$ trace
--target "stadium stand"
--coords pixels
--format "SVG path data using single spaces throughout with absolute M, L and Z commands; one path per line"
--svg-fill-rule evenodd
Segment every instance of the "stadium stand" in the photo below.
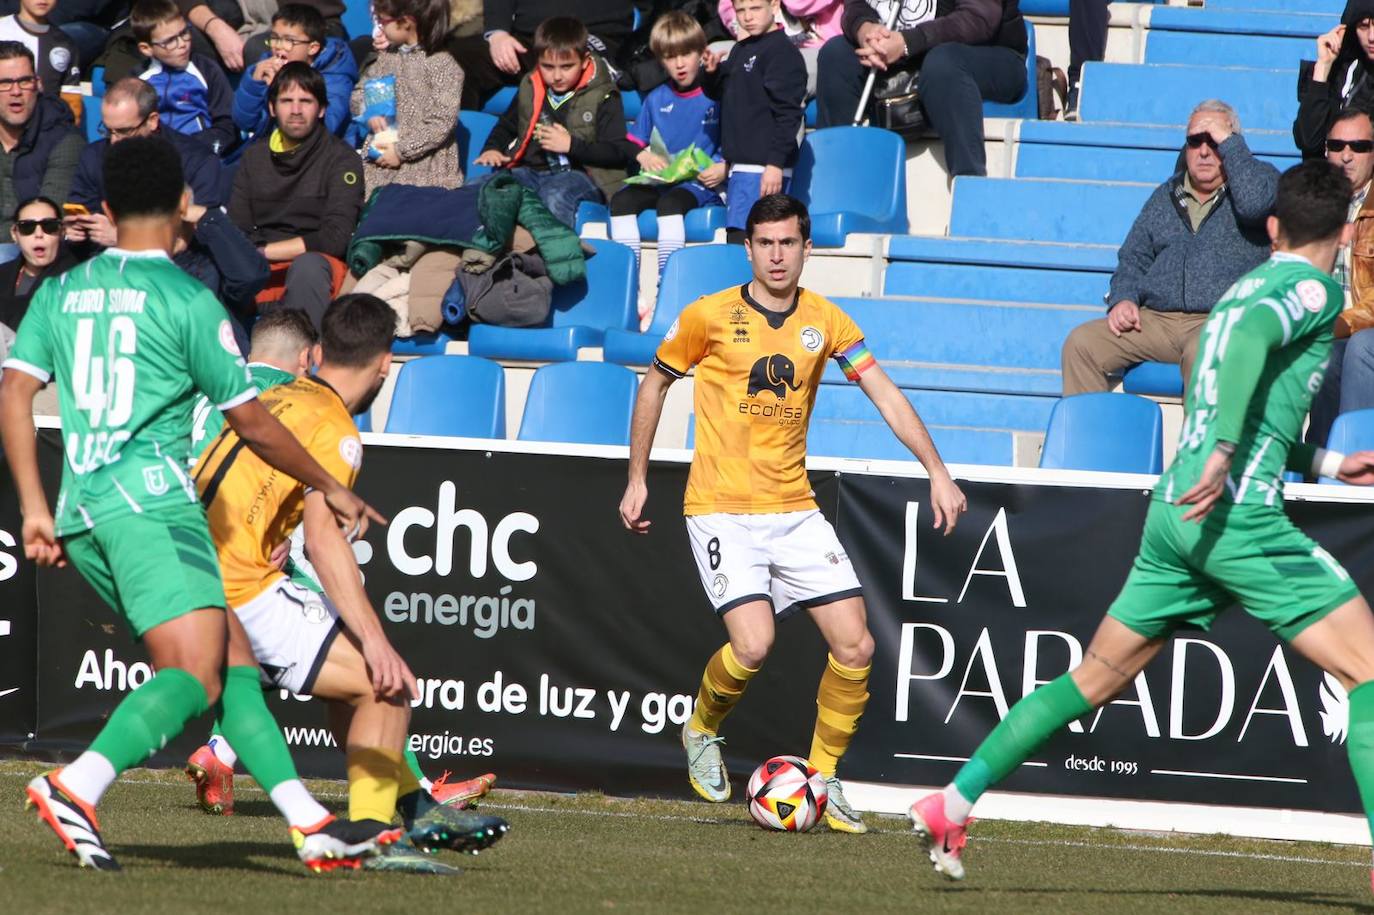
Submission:
M 465 180 L 469 181 L 491 172 L 491 167 L 478 164 L 474 161 L 480 153 L 487 138 L 497 120 L 495 116 L 482 112 L 460 111 L 455 133 L 460 152 L 460 159 L 463 163 Z
M 643 332 L 615 328 L 607 329 L 603 346 L 603 354 L 606 361 L 624 365 L 645 366 L 650 364 L 663 337 L 685 307 L 698 297 L 718 291 L 723 288 L 748 282 L 752 279 L 752 272 L 742 247 L 729 245 L 703 245 L 684 248 L 676 252 L 669 258 L 657 294 L 656 306 L 650 326 Z
M 401 366 L 387 414 L 385 431 L 389 433 L 496 438 L 505 438 L 505 372 L 499 364 L 485 359 L 458 355 L 440 355 L 416 359 Z
M 1245 130 L 1289 131 L 1297 112 L 1296 73 L 1294 69 L 1256 69 L 1216 66 L 1186 66 L 1110 63 L 1088 63 L 1084 65 L 1080 113 L 1083 120 L 1148 125 L 1184 125 L 1195 104 L 1206 97 L 1226 99 L 1237 111 Z
M 572 362 L 544 365 L 533 374 L 518 434 L 519 440 L 616 445 L 629 445 L 631 419 L 639 378 L 631 369 L 608 363 Z
M 1248 10 L 1221 10 L 1163 6 L 1152 12 L 1145 52 L 1146 64 L 1191 64 L 1201 61 L 1232 67 L 1263 69 L 1282 69 L 1293 75 L 1302 59 L 1312 57 L 1315 38 L 1339 24 L 1339 16 Z
M 1163 421 L 1159 406 L 1150 400 L 1135 395 L 1094 393 L 1062 398 L 1055 404 L 1049 420 L 1039 466 L 1045 468 L 1132 473 L 1159 474 L 1163 469 Z
M 1327 448 L 1347 454 L 1363 450 L 1374 449 L 1374 408 L 1354 411 L 1339 415 L 1333 423 L 1326 444 Z M 1334 478 L 1322 477 L 1317 481 L 1326 484 L 1347 485 Z
M 637 282 L 634 253 L 626 246 L 603 240 L 587 240 L 595 248 L 595 255 L 587 259 L 586 281 L 555 288 L 550 315 L 545 326 L 538 328 L 518 328 L 477 325 L 471 329 L 468 344 L 470 354 L 495 359 L 542 361 L 575 361 L 580 349 L 600 347 L 609 328 L 631 329 L 637 326 Z
M 870 127 L 834 127 L 812 132 L 802 142 L 792 184 L 792 194 L 807 204 L 811 215 L 813 244 L 819 247 L 841 247 L 850 232 L 880 233 L 906 232 L 908 228 L 905 171 L 905 146 L 898 134 Z

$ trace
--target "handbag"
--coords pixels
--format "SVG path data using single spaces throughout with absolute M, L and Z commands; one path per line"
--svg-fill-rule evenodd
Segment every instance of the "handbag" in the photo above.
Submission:
M 918 98 L 917 87 L 919 70 L 902 70 L 879 75 L 875 80 L 871 99 L 869 105 L 868 118 L 870 125 L 900 133 L 918 132 L 926 127 L 927 123 Z

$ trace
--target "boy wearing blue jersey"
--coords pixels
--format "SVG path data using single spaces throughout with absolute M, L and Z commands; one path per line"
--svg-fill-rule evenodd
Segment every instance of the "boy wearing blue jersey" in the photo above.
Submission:
M 669 256 L 685 244 L 684 215 L 696 207 L 722 204 L 719 191 L 727 172 L 720 151 L 720 114 L 717 102 L 707 97 L 698 82 L 707 39 L 699 23 L 685 12 L 673 10 L 659 18 L 651 30 L 650 48 L 669 75 L 669 80 L 648 93 L 627 138 L 640 148 L 636 158 L 643 171 L 659 171 L 669 163 L 650 149 L 652 133 L 657 130 L 669 155 L 675 156 L 693 145 L 712 158 L 715 163 L 692 180 L 672 184 L 630 185 L 617 192 L 610 202 L 612 239 L 639 250 L 640 242 L 637 214 L 651 208 L 657 209 L 657 257 L 660 276 Z

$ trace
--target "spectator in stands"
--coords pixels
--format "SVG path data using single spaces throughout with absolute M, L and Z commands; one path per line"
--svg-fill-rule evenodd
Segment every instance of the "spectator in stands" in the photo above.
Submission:
M 68 200 L 87 209 L 87 213 L 66 216 L 66 238 L 72 242 L 91 242 L 107 247 L 115 244 L 114 226 L 100 208 L 105 198 L 103 168 L 106 154 L 111 145 L 133 137 L 157 135 L 168 141 L 180 156 L 185 177 L 196 198 L 206 206 L 219 207 L 224 203 L 222 191 L 225 179 L 222 164 L 202 143 L 188 136 L 169 129 L 161 122 L 156 91 L 145 82 L 135 77 L 129 77 L 108 87 L 101 101 L 101 132 L 104 138 L 82 149 Z
M 269 107 L 276 125 L 268 140 L 247 146 L 235 175 L 228 213 L 272 265 L 273 277 L 266 290 L 257 297 L 260 306 L 306 310 L 317 326 L 346 273 L 342 260 L 361 211 L 363 186 L 359 156 L 345 143 L 322 126 L 327 100 L 324 76 L 307 64 L 295 62 L 283 66 L 269 88 Z
M 61 206 L 44 196 L 24 201 L 13 213 L 10 235 L 19 252 L 19 256 L 0 266 L 0 325 L 16 331 L 26 311 L 31 297 L 40 282 L 69 268 L 76 261 L 62 244 Z
M 328 100 L 324 125 L 333 134 L 341 136 L 349 121 L 349 98 L 358 79 L 358 70 L 351 51 L 342 39 L 327 35 L 325 21 L 316 8 L 300 3 L 289 3 L 280 7 L 271 19 L 271 31 L 267 40 L 270 50 L 240 81 L 234 95 L 232 120 L 241 132 L 254 136 L 271 128 L 272 121 L 267 104 L 268 87 L 276 73 L 287 63 L 294 61 L 306 63 L 320 71 L 325 78 Z
M 781 0 L 776 16 L 779 25 L 802 54 L 807 73 L 807 98 L 815 96 L 820 48 L 829 40 L 843 34 L 841 23 L 844 6 L 843 0 Z M 718 0 L 718 10 L 722 23 L 736 41 L 747 37 L 735 14 L 733 0 Z M 724 52 L 725 42 L 719 42 L 712 49 Z
M 1210 99 L 1198 105 L 1189 118 L 1184 154 L 1185 168 L 1160 185 L 1146 202 L 1119 251 L 1119 265 L 1111 280 L 1107 318 L 1087 322 L 1070 333 L 1062 351 L 1064 395 L 1108 390 L 1110 377 L 1135 364 L 1147 361 L 1180 364 L 1186 386 L 1195 359 L 1199 333 L 1213 305 L 1236 279 L 1265 261 L 1271 250 L 1265 222 L 1275 203 L 1279 173 L 1273 166 L 1255 158 L 1246 146 L 1235 111 L 1226 103 Z
M 1341 168 L 1355 190 L 1348 215 L 1353 227 L 1352 239 L 1339 250 L 1333 275 L 1345 289 L 1345 309 L 1332 328 L 1335 339 L 1323 384 L 1312 403 L 1305 441 L 1324 446 L 1335 417 L 1340 413 L 1374 407 L 1374 202 L 1367 199 L 1374 170 L 1374 126 L 1368 113 L 1348 108 L 1337 117 L 1326 138 L 1327 160 Z
M 451 39 L 447 46 L 466 74 L 462 106 L 469 109 L 477 109 L 488 96 L 502 87 L 521 83 L 523 75 L 533 69 L 540 55 L 535 34 L 538 26 L 547 19 L 574 13 L 589 34 L 590 49 L 605 59 L 612 58 L 632 29 L 633 5 L 625 0 L 583 0 L 571 5 L 555 0 L 483 0 L 484 30 L 483 34 Z
M 1374 0 L 1349 0 L 1341 18 L 1341 24 L 1317 38 L 1317 61 L 1302 61 L 1299 77 L 1299 108 L 1293 127 L 1295 143 L 1305 158 L 1323 157 L 1327 132 L 1342 109 L 1349 107 L 1374 113 Z
M 33 55 L 25 45 L 11 41 L 0 41 L 0 212 L 3 216 L 0 232 L 8 233 L 13 221 L 11 217 L 20 201 L 42 196 L 52 200 L 66 201 L 84 141 L 74 122 L 70 109 L 61 101 L 42 95 L 42 82 L 35 72 Z M 18 253 L 10 249 L 10 257 Z
M 1110 16 L 1108 0 L 1069 0 L 1069 38 L 1070 60 L 1067 72 L 1068 92 L 1063 119 L 1067 121 L 1078 121 L 1079 87 L 1083 63 L 1094 61 L 1101 61 L 1105 59 Z
M 364 173 L 367 197 L 377 188 L 391 183 L 453 189 L 463 185 L 463 175 L 454 130 L 459 112 L 464 74 L 452 56 L 443 51 L 448 27 L 448 0 L 374 0 L 373 6 L 389 45 L 363 72 L 350 100 L 354 117 L 364 113 L 364 83 L 389 78 L 394 81 L 395 119 L 376 116 L 369 121 L 370 135 L 366 140 Z
M 919 69 L 917 95 L 928 122 L 943 140 L 946 165 L 951 175 L 986 175 L 982 104 L 986 100 L 1008 103 L 1018 100 L 1026 90 L 1027 32 L 1015 0 L 845 0 L 844 39 L 831 39 L 821 51 L 818 90 L 818 127 L 851 124 L 870 66 L 880 71 Z M 879 16 L 900 1 L 900 10 L 894 29 L 887 29 Z
M 650 36 L 652 51 L 669 74 L 669 81 L 655 88 L 645 98 L 638 116 L 627 137 L 641 148 L 636 158 L 642 170 L 659 172 L 670 164 L 650 148 L 651 135 L 657 131 L 668 153 L 675 156 L 693 146 L 716 161 L 694 179 L 670 184 L 627 185 L 610 199 L 611 238 L 634 249 L 638 258 L 641 240 L 638 225 L 638 213 L 653 208 L 657 210 L 657 259 L 660 276 L 670 255 L 685 245 L 684 215 L 697 207 L 722 204 L 718 190 L 724 181 L 727 168 L 719 153 L 720 115 L 717 103 L 705 97 L 699 83 L 702 55 L 706 48 L 706 36 L 698 21 L 678 9 L 664 14 L 655 23 Z
M 249 342 L 244 326 L 255 312 L 255 298 L 270 280 L 270 266 L 264 255 L 221 208 L 208 208 L 194 201 L 194 192 L 188 187 L 191 198 L 172 252 L 174 262 L 184 271 L 197 279 L 219 299 L 231 316 L 233 329 L 241 347 L 247 347 Z
M 806 73 L 801 54 L 775 22 L 778 0 L 733 0 L 737 23 L 747 36 L 736 44 L 723 62 L 709 50 L 704 62 L 703 86 L 708 97 L 721 101 L 721 151 L 729 166 L 726 195 L 727 207 L 727 241 L 736 244 L 744 244 L 746 219 L 754 203 L 762 197 L 788 191 L 803 126 Z
M 232 118 L 233 92 L 222 69 L 211 57 L 191 53 L 191 28 L 173 0 L 138 0 L 130 14 L 131 27 L 141 53 L 153 60 L 140 77 L 157 91 L 162 122 L 172 129 L 190 135 L 207 144 L 216 155 L 225 155 L 238 144 L 238 133 Z
M 250 36 L 243 43 L 243 59 L 246 65 L 272 53 L 270 38 L 273 19 L 279 8 L 276 0 L 237 0 L 244 15 L 245 22 L 239 34 Z M 336 38 L 348 45 L 353 38 L 371 38 L 368 34 L 350 36 L 341 19 L 346 7 L 345 0 L 291 0 L 292 4 L 307 6 L 318 12 L 324 25 L 325 38 Z M 355 70 L 359 59 L 355 56 Z
M 478 164 L 507 168 L 517 181 L 536 192 L 555 218 L 572 227 L 581 201 L 603 203 L 624 185 L 626 165 L 639 149 L 627 139 L 622 101 L 603 59 L 587 50 L 588 33 L 583 23 L 570 17 L 554 17 L 539 24 L 532 43 L 539 63 L 521 82 L 517 95 L 489 135 Z
M 20 0 L 17 13 L 0 18 L 0 39 L 20 42 L 30 49 L 35 58 L 37 74 L 42 81 L 45 94 L 55 97 L 60 96 L 64 86 L 77 84 L 80 74 L 75 42 L 62 31 L 49 23 L 48 14 L 56 5 L 55 0 Z

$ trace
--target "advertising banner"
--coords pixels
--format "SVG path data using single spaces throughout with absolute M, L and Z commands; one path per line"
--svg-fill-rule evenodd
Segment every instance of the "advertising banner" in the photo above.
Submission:
M 687 465 L 655 462 L 650 472 L 649 535 L 625 532 L 616 511 L 625 483 L 625 459 L 374 444 L 369 445 L 358 491 L 391 519 L 354 545 L 369 595 L 389 637 L 418 677 L 410 740 L 427 772 L 496 772 L 508 787 L 683 795 L 687 790 L 679 733 L 691 711 L 703 665 L 726 637 L 701 590 L 680 512 Z M 926 480 L 814 470 L 818 502 L 839 532 L 864 585 L 876 645 L 870 703 L 841 773 L 847 778 L 893 784 L 942 784 L 1019 697 L 1075 664 L 1129 570 L 1149 501 L 1145 491 L 1016 483 L 965 483 L 970 509 L 951 537 L 933 529 Z M 1359 809 L 1345 759 L 1346 699 L 1340 687 L 1235 608 L 1209 632 L 1182 632 L 1117 701 L 1056 736 L 1003 787 L 1017 791 L 1346 812 Z M 17 540 L 18 512 L 0 489 L 0 591 L 10 634 L 0 638 L 0 689 L 20 688 L 0 698 L 0 745 L 43 754 L 75 752 L 89 742 L 121 697 L 152 674 L 144 653 L 71 568 L 33 575 L 20 550 L 11 570 L 6 532 Z M 772 754 L 807 754 L 825 648 L 814 626 L 800 613 L 780 624 L 772 655 L 723 729 L 726 761 L 738 779 Z M 1365 505 L 1297 502 L 1290 514 L 1369 587 L 1374 566 Z M 269 700 L 305 775 L 340 776 L 344 764 L 319 704 L 273 692 Z M 205 737 L 208 715 L 157 757 L 157 764 L 178 765 Z M 61 454 L 55 432 L 40 435 L 45 479 L 55 487 Z
M 36 617 L 34 599 L 33 564 L 24 560 L 18 499 L 7 465 L 0 450 L 0 745 L 21 746 L 34 734 L 36 715 L 35 663 L 37 651 Z

